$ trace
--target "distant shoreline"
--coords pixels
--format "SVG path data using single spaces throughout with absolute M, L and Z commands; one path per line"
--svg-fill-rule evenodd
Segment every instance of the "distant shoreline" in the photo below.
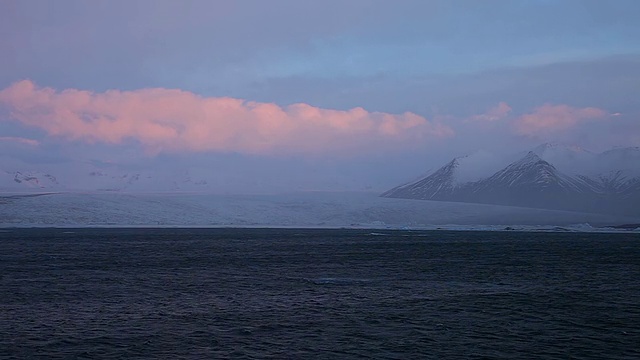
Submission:
M 587 228 L 583 227 L 561 226 L 550 226 L 540 225 L 536 226 L 526 225 L 481 225 L 475 226 L 459 225 L 419 227 L 411 228 L 399 228 L 356 226 L 346 227 L 298 226 L 275 225 L 271 226 L 257 225 L 253 226 L 217 225 L 85 225 L 67 225 L 53 226 L 49 225 L 37 226 L 30 225 L 26 226 L 0 226 L 0 233 L 25 230 L 60 230 L 69 231 L 100 230 L 287 230 L 316 231 L 329 230 L 366 231 L 403 233 L 420 232 L 515 232 L 538 233 L 605 233 L 628 234 L 640 234 L 640 224 L 624 224 L 611 226 Z M 376 233 L 371 235 L 385 235 Z

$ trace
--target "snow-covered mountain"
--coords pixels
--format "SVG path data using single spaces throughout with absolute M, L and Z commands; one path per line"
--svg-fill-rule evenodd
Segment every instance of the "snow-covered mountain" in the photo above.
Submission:
M 3 171 L 0 175 L 0 186 L 6 188 L 40 190 L 44 189 L 53 190 L 61 188 L 60 184 L 55 176 L 50 174 L 36 171 Z
M 464 172 L 464 164 L 456 158 L 432 174 L 418 180 L 387 191 L 381 196 L 386 197 L 511 205 L 539 208 L 640 215 L 640 148 L 621 148 L 598 154 L 576 147 L 548 144 L 544 144 L 526 153 L 519 159 L 489 175 L 481 171 L 475 173 L 479 179 L 473 180 L 473 176 L 467 176 L 468 181 L 461 181 L 457 174 Z
M 15 163 L 3 164 L 0 174 L 0 191 L 9 192 L 47 192 L 70 191 L 147 192 L 180 191 L 203 191 L 209 186 L 205 178 L 197 176 L 186 170 L 181 171 L 130 169 L 100 164 L 85 163 L 51 164 L 37 166 L 30 164 Z
M 261 194 L 290 191 L 371 191 L 372 182 L 366 180 L 368 175 L 359 173 L 357 169 L 350 168 L 345 171 L 344 166 L 334 167 L 330 162 L 324 162 L 318 167 L 311 161 L 298 161 L 295 167 L 285 161 L 248 159 L 238 165 L 233 157 L 220 159 L 215 157 L 209 159 L 202 156 L 192 158 L 183 156 L 135 159 L 130 161 L 111 162 L 96 160 L 83 160 L 61 159 L 42 161 L 32 158 L 25 160 L 0 154 L 0 193 L 59 192 L 91 192 L 160 193 L 175 192 L 229 194 Z M 13 181 L 18 173 L 27 176 L 32 181 Z M 376 170 L 371 165 L 361 167 L 370 173 Z M 56 183 L 47 180 L 49 175 L 56 179 Z M 383 187 L 391 185 L 386 182 Z
M 410 182 L 393 189 L 383 194 L 386 197 L 398 197 L 441 200 L 448 199 L 467 187 L 468 184 L 478 181 L 494 173 L 509 163 L 505 159 L 483 151 L 478 151 L 473 154 L 457 157 L 436 171 L 415 181 Z M 406 196 L 389 196 L 393 193 L 398 194 L 403 194 Z
M 572 191 L 582 193 L 589 191 L 589 187 L 584 182 L 566 175 L 557 170 L 553 165 L 533 152 L 529 152 L 526 156 L 494 174 L 488 178 L 477 182 L 474 187 L 474 192 L 498 192 L 506 190 L 516 190 L 525 189 L 529 191 L 540 192 L 563 191 Z

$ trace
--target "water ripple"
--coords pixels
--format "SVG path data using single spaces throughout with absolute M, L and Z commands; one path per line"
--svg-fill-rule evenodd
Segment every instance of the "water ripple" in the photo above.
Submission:
M 385 236 L 354 230 L 239 230 L 157 229 L 119 230 L 75 229 L 61 235 L 59 231 L 31 229 L 0 232 L 0 358 L 14 359 L 35 358 L 50 359 L 243 358 L 247 359 L 280 358 L 360 359 L 455 358 L 634 359 L 640 357 L 640 281 L 640 237 L 629 234 L 555 234 L 440 232 L 385 232 Z

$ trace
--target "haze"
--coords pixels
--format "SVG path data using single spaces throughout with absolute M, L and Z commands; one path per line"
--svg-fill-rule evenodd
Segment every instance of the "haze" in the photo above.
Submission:
M 214 174 L 215 191 L 239 193 L 273 192 L 287 190 L 386 190 L 442 165 L 453 157 L 480 151 L 512 154 L 549 142 L 576 145 L 598 152 L 615 147 L 640 146 L 640 27 L 637 20 L 639 1 L 527 1 L 523 0 L 485 1 L 297 1 L 28 1 L 8 0 L 0 3 L 0 153 L 3 166 L 64 169 L 71 174 L 81 163 L 130 169 Z

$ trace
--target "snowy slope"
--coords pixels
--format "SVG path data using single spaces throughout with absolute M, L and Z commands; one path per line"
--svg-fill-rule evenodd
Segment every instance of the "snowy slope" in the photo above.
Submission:
M 558 191 L 565 191 L 582 193 L 586 193 L 590 191 L 589 187 L 585 186 L 584 182 L 563 174 L 547 161 L 541 159 L 538 155 L 533 152 L 529 152 L 526 156 L 494 174 L 490 177 L 475 184 L 473 190 L 475 192 L 479 192 L 509 190 L 517 190 L 522 189 L 528 191 L 532 191 L 536 193 Z
M 428 200 L 450 200 L 462 190 L 468 188 L 471 184 L 480 180 L 492 174 L 506 164 L 505 159 L 486 152 L 476 152 L 470 155 L 455 158 L 451 161 L 433 173 L 409 183 L 390 190 L 381 196 L 386 197 L 409 198 Z
M 555 209 L 592 211 L 590 204 L 595 201 L 596 194 L 590 184 L 582 179 L 563 174 L 547 161 L 543 160 L 532 151 L 523 158 L 513 163 L 490 177 L 475 184 L 467 198 L 476 202 Z
M 444 199 L 453 196 L 457 188 L 462 185 L 458 180 L 456 176 L 456 172 L 460 165 L 458 158 L 456 158 L 432 174 L 411 183 L 400 186 L 382 194 L 383 197 L 389 197 L 421 199 L 425 200 L 434 199 Z

